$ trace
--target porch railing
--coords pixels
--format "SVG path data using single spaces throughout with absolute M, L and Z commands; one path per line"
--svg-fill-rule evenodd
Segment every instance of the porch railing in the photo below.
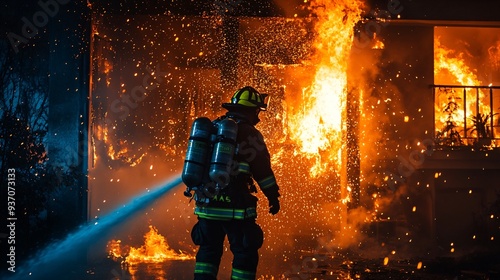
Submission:
M 468 146 L 491 147 L 500 147 L 500 86 L 468 86 L 446 85 L 432 85 L 434 101 L 434 113 L 435 139 L 438 146 L 444 147 L 448 146 L 453 147 Z

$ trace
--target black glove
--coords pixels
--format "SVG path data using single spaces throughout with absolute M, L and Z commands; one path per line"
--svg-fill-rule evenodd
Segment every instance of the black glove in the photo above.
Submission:
M 271 213 L 273 215 L 277 214 L 279 212 L 280 208 L 280 203 L 278 199 L 278 197 L 274 197 L 276 198 L 270 198 L 269 201 L 269 213 Z

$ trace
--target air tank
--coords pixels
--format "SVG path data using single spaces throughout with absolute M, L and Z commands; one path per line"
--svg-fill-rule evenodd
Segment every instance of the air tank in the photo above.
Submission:
M 192 125 L 186 153 L 182 175 L 182 180 L 186 186 L 191 187 L 197 186 L 201 184 L 203 180 L 204 174 L 206 174 L 206 168 L 208 168 L 208 162 L 210 158 L 211 144 L 211 137 L 213 126 L 211 120 L 205 117 L 202 117 L 195 119 Z
M 231 172 L 231 163 L 232 165 L 236 144 L 236 140 L 238 129 L 237 123 L 234 120 L 226 118 L 217 123 L 217 135 L 213 150 L 210 164 L 209 175 L 210 179 L 214 181 L 219 187 L 224 188 L 229 184 Z

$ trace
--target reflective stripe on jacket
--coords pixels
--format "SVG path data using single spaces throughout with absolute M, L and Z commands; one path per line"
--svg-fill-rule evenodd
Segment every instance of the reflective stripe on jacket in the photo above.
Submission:
M 249 218 L 256 218 L 257 214 L 255 207 L 251 207 L 244 209 L 236 209 L 224 208 L 201 206 L 196 206 L 195 209 L 194 214 L 198 215 L 199 219 L 200 218 L 219 220 L 233 220 L 231 219 L 241 220 Z

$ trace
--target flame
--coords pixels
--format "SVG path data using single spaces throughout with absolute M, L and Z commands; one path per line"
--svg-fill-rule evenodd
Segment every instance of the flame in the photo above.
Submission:
M 483 114 L 488 114 L 490 111 L 484 90 L 466 89 L 464 105 L 464 89 L 455 89 L 447 88 L 445 89 L 439 89 L 436 95 L 435 106 L 435 117 L 437 133 L 441 133 L 444 138 L 449 137 L 451 132 L 451 127 L 456 128 L 456 132 L 460 133 L 461 137 L 477 137 L 477 131 L 472 130 L 475 120 Z M 440 37 L 434 39 L 434 72 L 436 81 L 441 84 L 469 86 L 480 86 L 482 82 L 478 78 L 474 70 L 469 67 L 463 53 L 452 50 L 441 44 Z M 464 127 L 471 128 L 471 132 L 463 131 Z M 453 143 L 457 145 L 463 143 Z
M 314 55 L 308 64 L 315 65 L 315 71 L 312 83 L 302 89 L 302 95 L 300 99 L 301 108 L 296 113 L 291 115 L 289 121 L 290 138 L 298 144 L 302 153 L 314 163 L 310 170 L 312 176 L 316 177 L 328 170 L 329 163 L 334 163 L 337 167 L 341 166 L 341 153 L 343 146 L 342 136 L 345 129 L 344 122 L 346 107 L 348 60 L 354 37 L 354 26 L 360 19 L 362 3 L 358 1 L 351 1 L 345 0 L 339 1 L 316 0 L 311 2 L 311 7 L 316 7 L 317 22 L 315 26 L 316 37 L 313 43 Z
M 378 34 L 374 33 L 374 36 L 372 45 L 372 49 L 383 49 L 385 48 L 385 44 L 380 40 L 378 39 L 376 35 Z
M 109 256 L 116 260 L 117 259 L 123 258 L 122 255 L 124 254 L 121 246 L 121 240 L 112 240 L 107 243 L 108 253 Z
M 375 40 L 373 45 L 372 46 L 373 49 L 383 49 L 385 48 L 385 44 L 381 41 L 379 40 Z
M 115 260 L 124 259 L 124 263 L 131 265 L 141 263 L 160 263 L 169 260 L 190 260 L 194 259 L 194 256 L 181 252 L 179 253 L 169 247 L 166 240 L 158 231 L 154 226 L 150 225 L 149 228 L 150 228 L 149 232 L 144 235 L 144 245 L 138 248 L 131 247 L 126 254 L 126 247 L 122 247 L 120 240 L 112 240 L 107 243 L 108 255 Z
M 456 85 L 479 85 L 480 82 L 475 74 L 466 63 L 463 53 L 458 53 L 441 44 L 440 38 L 438 36 L 434 41 L 434 73 L 437 80 L 440 80 L 444 83 Z

